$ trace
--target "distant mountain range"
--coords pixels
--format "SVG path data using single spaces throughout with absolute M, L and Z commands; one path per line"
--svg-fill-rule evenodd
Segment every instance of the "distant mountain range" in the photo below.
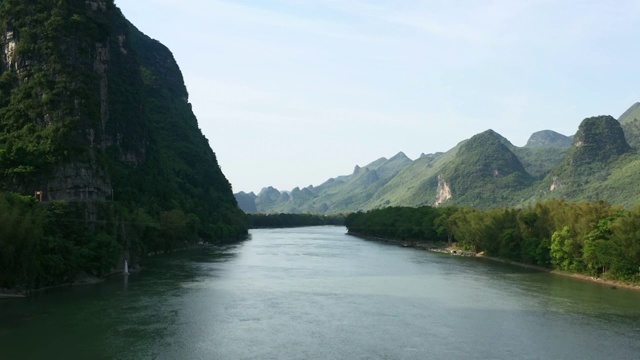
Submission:
M 359 211 L 391 206 L 453 205 L 483 208 L 506 206 L 521 206 L 548 198 L 560 198 L 573 201 L 586 200 L 594 201 L 601 200 L 628 207 L 640 204 L 640 193 L 637 189 L 640 181 L 640 103 L 635 103 L 617 119 L 610 116 L 598 116 L 584 119 L 574 136 L 566 136 L 550 130 L 533 133 L 524 147 L 516 147 L 494 130 L 488 130 L 461 142 L 447 152 L 422 155 L 413 161 L 401 152 L 390 158 L 380 158 L 362 167 L 356 166 L 352 174 L 331 178 L 320 185 L 283 191 L 268 186 L 258 194 L 241 192 L 235 195 L 241 209 L 250 213 L 307 213 L 330 214 Z

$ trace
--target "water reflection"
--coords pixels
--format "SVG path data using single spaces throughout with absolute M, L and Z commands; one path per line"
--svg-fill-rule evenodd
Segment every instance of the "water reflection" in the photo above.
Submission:
M 316 228 L 254 231 L 252 240 L 238 245 L 211 247 L 151 258 L 142 271 L 123 278 L 115 277 L 97 286 L 59 289 L 22 301 L 0 302 L 0 345 L 2 358 L 47 358 L 52 354 L 71 358 L 166 359 L 334 359 L 339 358 L 360 359 L 478 359 L 544 359 L 635 358 L 640 349 L 640 322 L 639 293 L 609 288 L 502 264 L 425 252 L 366 241 L 344 235 L 344 228 L 320 227 Z

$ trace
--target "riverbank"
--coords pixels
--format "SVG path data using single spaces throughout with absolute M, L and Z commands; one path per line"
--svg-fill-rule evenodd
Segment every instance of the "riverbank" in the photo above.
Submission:
M 0 289 L 0 300 L 3 299 L 23 298 L 26 297 L 26 294 L 14 291 L 9 291 L 4 289 Z
M 124 269 L 113 268 L 109 273 L 98 276 L 91 275 L 84 273 L 77 274 L 72 281 L 67 281 L 54 285 L 30 289 L 8 289 L 0 288 L 0 299 L 6 299 L 25 298 L 32 294 L 63 287 L 93 285 L 102 283 L 110 277 L 124 275 Z M 204 243 L 194 244 L 181 248 L 160 252 L 151 252 L 146 255 L 146 257 L 150 257 L 181 251 L 203 248 L 216 245 L 217 244 Z M 144 269 L 140 264 L 128 267 L 128 274 L 138 273 Z
M 534 265 L 512 261 L 494 257 L 486 256 L 482 254 L 477 254 L 478 258 L 488 259 L 487 260 L 499 262 L 526 268 L 548 273 L 560 276 L 569 277 L 579 280 L 599 284 L 613 288 L 623 288 L 633 290 L 640 291 L 640 284 L 631 284 L 618 281 L 599 278 L 583 274 L 566 272 L 558 270 L 546 268 Z
M 103 282 L 110 277 L 124 274 L 123 270 L 113 270 L 113 271 L 104 275 L 99 277 L 83 273 L 78 274 L 73 281 L 67 281 L 59 284 L 48 286 L 32 289 L 0 289 L 0 299 L 6 299 L 25 298 L 33 294 L 64 287 L 76 286 L 95 285 Z M 141 271 L 142 267 L 140 266 L 136 266 L 129 269 L 129 273 L 133 273 Z
M 571 273 L 529 264 L 484 255 L 484 253 L 477 253 L 463 250 L 456 247 L 455 244 L 448 244 L 429 242 L 379 238 L 380 237 L 365 236 L 348 232 L 349 235 L 365 239 L 384 242 L 404 247 L 410 247 L 422 250 L 458 256 L 470 256 L 507 264 L 560 276 L 569 277 L 579 280 L 598 284 L 612 288 L 622 288 L 631 290 L 640 291 L 640 284 L 634 284 L 594 277 L 588 275 L 576 273 Z

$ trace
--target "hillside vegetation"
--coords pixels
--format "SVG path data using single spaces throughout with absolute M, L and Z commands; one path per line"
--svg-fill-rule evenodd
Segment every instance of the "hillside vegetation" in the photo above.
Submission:
M 247 220 L 238 208 L 229 183 L 219 168 L 215 155 L 199 128 L 191 108 L 181 72 L 171 53 L 165 46 L 143 34 L 125 19 L 112 0 L 73 0 L 57 1 L 35 0 L 3 0 L 0 4 L 0 172 L 0 203 L 3 219 L 0 231 L 0 287 L 35 287 L 73 280 L 78 273 L 99 275 L 120 267 L 125 259 L 135 265 L 143 254 L 183 247 L 200 239 L 221 241 L 241 238 L 247 234 Z
M 242 198 L 243 209 L 248 212 L 269 213 L 287 212 L 329 214 L 354 212 L 394 206 L 470 206 L 481 209 L 508 206 L 520 207 L 550 198 L 578 201 L 595 201 L 602 200 L 628 207 L 640 204 L 640 196 L 634 184 L 640 180 L 640 167 L 637 150 L 632 145 L 637 143 L 640 136 L 632 127 L 639 124 L 640 105 L 636 103 L 616 121 L 612 116 L 598 116 L 585 119 L 580 123 L 576 134 L 570 137 L 548 130 L 533 133 L 524 148 L 515 146 L 495 131 L 488 130 L 461 142 L 447 152 L 425 155 L 413 161 L 403 161 L 382 179 L 377 177 L 380 160 L 356 169 L 353 174 L 329 179 L 318 187 L 297 188 L 290 192 L 283 192 L 268 186 L 257 195 L 252 193 L 235 195 Z
M 549 200 L 520 209 L 510 208 L 481 210 L 464 207 L 449 207 L 435 208 L 431 207 L 411 208 L 394 207 L 355 213 L 348 216 L 345 222 L 349 233 L 398 240 L 404 243 L 426 242 L 432 246 L 455 242 L 460 248 L 476 252 L 482 252 L 486 255 L 533 265 L 596 277 L 634 283 L 640 283 L 640 208 L 628 210 L 602 202 L 587 202 L 571 203 L 560 200 Z
M 640 148 L 640 103 L 635 103 L 618 118 L 618 120 L 622 126 L 627 140 L 629 144 L 637 149 Z

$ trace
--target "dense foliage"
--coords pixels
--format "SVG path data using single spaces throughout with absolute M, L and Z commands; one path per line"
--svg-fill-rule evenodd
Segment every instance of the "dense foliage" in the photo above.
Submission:
M 93 89 L 99 78 L 93 70 L 93 57 L 95 43 L 106 39 L 109 35 L 108 18 L 97 13 L 87 14 L 84 1 L 39 1 L 5 0 L 0 3 L 0 33 L 7 57 L 0 62 L 0 187 L 30 192 L 33 187 L 42 188 L 45 177 L 53 171 L 55 166 L 66 160 L 87 159 L 88 149 L 82 145 L 85 138 L 84 129 L 95 126 L 99 118 L 99 93 Z M 13 45 L 13 54 L 9 58 L 10 51 Z
M 488 208 L 504 206 L 523 206 L 551 198 L 579 201 L 597 201 L 601 199 L 630 208 L 640 203 L 640 194 L 637 190 L 637 181 L 640 177 L 640 155 L 636 146 L 640 141 L 640 104 L 635 104 L 617 121 L 609 116 L 600 116 L 583 119 L 574 137 L 568 137 L 548 130 L 534 133 L 525 147 L 517 147 L 492 130 L 488 130 L 460 143 L 445 153 L 424 155 L 413 161 L 375 161 L 362 167 L 357 167 L 353 174 L 335 177 L 318 186 L 312 186 L 299 190 L 294 197 L 267 186 L 258 194 L 237 194 L 246 212 L 308 212 L 329 214 L 360 211 L 392 206 L 406 206 L 443 205 Z M 385 167 L 393 170 L 388 177 L 381 176 Z M 636 145 L 635 149 L 628 144 Z
M 458 208 L 389 208 L 348 215 L 345 223 L 350 233 L 394 239 L 425 241 L 445 241 L 449 235 L 462 248 L 514 261 L 610 279 L 634 282 L 640 282 L 640 208 L 628 210 L 602 202 L 587 202 L 571 203 L 560 200 L 549 200 L 530 207 L 520 209 L 512 208 L 481 210 L 462 207 Z
M 326 214 L 337 214 L 362 208 L 369 202 L 376 193 L 380 189 L 391 179 L 412 162 L 404 153 L 400 152 L 389 159 L 381 158 L 363 167 L 356 166 L 352 175 L 331 179 L 321 185 L 302 188 L 297 187 L 289 191 L 281 192 L 272 187 L 265 187 L 257 196 L 253 193 L 246 194 L 242 192 L 235 195 L 240 207 L 247 213 L 303 213 Z
M 134 262 L 140 254 L 185 246 L 185 242 L 232 240 L 246 236 L 248 225 L 244 214 L 238 209 L 229 184 L 218 165 L 215 155 L 199 128 L 191 107 L 180 70 L 168 48 L 140 32 L 124 18 L 112 0 L 2 0 L 0 4 L 0 181 L 1 205 L 0 253 L 2 257 L 0 286 L 41 286 L 69 280 L 79 273 L 101 275 L 119 265 L 125 257 Z M 32 195 L 41 192 L 42 204 L 15 194 Z M 22 260 L 18 263 L 11 254 L 19 254 Z
M 450 208 L 437 208 L 426 206 L 421 208 L 399 207 L 392 207 L 364 212 L 353 213 L 347 216 L 345 223 L 350 233 L 366 236 L 403 240 L 419 240 L 433 242 L 447 241 L 447 237 L 445 233 L 437 231 L 439 228 L 435 220 L 448 213 Z
M 619 117 L 618 120 L 621 124 L 625 134 L 626 139 L 629 144 L 637 149 L 640 148 L 640 103 L 636 103 L 633 105 Z
M 247 214 L 249 222 L 251 228 L 277 228 L 296 227 L 311 226 L 334 225 L 344 225 L 345 217 L 340 215 L 331 216 L 307 214 Z
M 137 264 L 140 258 L 150 253 L 163 252 L 185 247 L 200 241 L 199 230 L 199 219 L 178 209 L 162 211 L 155 217 L 142 208 L 132 211 L 117 202 L 111 203 L 102 202 L 90 203 L 54 201 L 46 203 L 38 202 L 34 197 L 0 193 L 0 288 L 13 288 L 28 289 L 71 282 L 84 275 L 100 277 L 113 271 L 116 264 L 122 265 L 124 259 Z M 218 239 L 233 239 L 232 231 L 221 227 L 215 229 Z

